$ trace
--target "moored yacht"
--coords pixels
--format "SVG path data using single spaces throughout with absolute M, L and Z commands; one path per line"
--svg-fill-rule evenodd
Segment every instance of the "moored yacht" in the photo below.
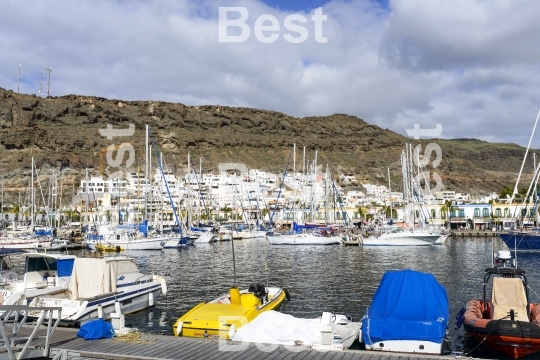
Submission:
M 436 244 L 438 245 L 444 243 L 447 237 L 439 232 L 434 232 L 421 230 L 413 231 L 406 230 L 400 227 L 396 227 L 378 236 L 373 236 L 363 239 L 363 246 L 427 246 Z
M 72 276 L 67 289 L 46 295 L 35 297 L 30 304 L 31 307 L 62 307 L 61 318 L 61 324 L 78 326 L 86 321 L 97 318 L 101 313 L 104 320 L 111 319 L 111 314 L 120 310 L 123 315 L 133 313 L 155 305 L 161 293 L 166 294 L 167 290 L 166 281 L 164 277 L 157 275 L 149 275 L 140 273 L 132 258 L 121 256 L 93 258 L 76 258 L 74 263 Z M 28 316 L 37 316 L 37 313 L 30 312 Z
M 67 289 L 71 276 L 74 261 L 76 257 L 72 255 L 62 255 L 39 253 L 23 253 L 25 260 L 25 270 L 24 275 L 20 278 L 18 274 L 14 271 L 9 258 L 11 255 L 20 254 L 22 250 L 12 249 L 0 249 L 1 267 L 2 267 L 0 275 L 2 282 L 0 285 L 1 305 L 25 305 L 31 301 L 34 297 L 48 294 Z

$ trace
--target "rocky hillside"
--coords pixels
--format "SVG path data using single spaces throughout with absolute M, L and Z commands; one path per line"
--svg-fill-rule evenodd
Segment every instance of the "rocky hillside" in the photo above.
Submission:
M 62 171 L 63 191 L 70 196 L 75 182 L 75 190 L 87 167 L 94 176 L 100 172 L 100 164 L 105 174 L 118 170 L 107 165 L 104 149 L 113 144 L 131 143 L 136 151 L 131 171 L 144 170 L 144 126 L 148 123 L 168 167 L 179 173 L 185 170 L 188 150 L 196 164 L 202 158 L 203 171 L 217 170 L 218 163 L 241 162 L 252 168 L 258 168 L 276 172 L 283 171 L 293 144 L 297 144 L 297 164 L 301 163 L 302 149 L 305 145 L 308 159 L 313 160 L 317 148 L 319 164 L 330 165 L 335 174 L 346 173 L 356 174 L 359 181 L 387 184 L 387 167 L 391 167 L 392 187 L 399 190 L 401 179 L 399 156 L 406 142 L 419 143 L 394 132 L 368 123 L 357 117 L 339 114 L 329 116 L 297 118 L 273 111 L 217 106 L 190 106 L 166 102 L 129 101 L 72 95 L 44 99 L 31 95 L 18 94 L 0 88 L 0 162 L 6 189 L 12 197 L 26 194 L 25 188 L 29 186 L 31 155 L 35 159 L 42 185 L 47 187 L 47 180 L 54 170 Z M 525 149 L 514 144 L 497 144 L 472 139 L 432 140 L 420 143 L 436 142 L 442 149 L 442 161 L 436 171 L 443 179 L 446 189 L 469 192 L 476 194 L 497 191 L 515 180 Z M 132 123 L 136 129 L 132 136 L 107 139 L 101 136 L 97 129 L 105 129 L 107 124 L 126 129 Z M 527 172 L 532 172 L 532 165 L 528 164 Z

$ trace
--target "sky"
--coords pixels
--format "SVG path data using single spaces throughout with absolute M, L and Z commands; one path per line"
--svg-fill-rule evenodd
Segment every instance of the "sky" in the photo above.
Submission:
M 95 0 L 40 2 L 5 0 L 0 13 L 0 87 L 17 90 L 17 64 L 21 63 L 21 93 L 39 94 L 41 72 L 46 83 L 45 66 L 51 67 L 51 96 L 77 94 L 127 100 L 158 100 L 195 105 L 205 104 L 250 107 L 279 111 L 295 117 L 349 114 L 405 135 L 416 123 L 423 129 L 442 124 L 442 138 L 470 138 L 527 145 L 540 105 L 540 2 L 532 0 L 175 0 L 152 1 L 134 0 Z M 532 145 L 540 149 L 540 137 L 536 135 Z

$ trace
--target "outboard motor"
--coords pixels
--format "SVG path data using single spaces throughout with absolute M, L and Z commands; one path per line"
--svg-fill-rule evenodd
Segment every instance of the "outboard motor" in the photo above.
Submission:
M 267 300 L 267 296 L 266 287 L 264 284 L 251 284 L 248 289 L 248 291 L 253 293 L 263 302 L 265 302 Z
M 511 256 L 511 252 L 507 250 L 500 250 L 493 254 L 494 256 L 494 267 L 515 267 L 515 261 Z

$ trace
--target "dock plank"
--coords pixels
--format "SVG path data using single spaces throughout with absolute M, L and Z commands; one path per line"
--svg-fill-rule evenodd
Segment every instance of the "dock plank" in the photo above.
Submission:
M 361 350 L 348 350 L 341 352 L 322 352 L 303 347 L 296 348 L 280 346 L 270 352 L 263 351 L 253 343 L 241 351 L 223 351 L 217 340 L 210 340 L 178 337 L 162 335 L 141 334 L 141 343 L 111 339 L 88 341 L 76 337 L 76 330 L 57 329 L 53 335 L 51 342 L 51 348 L 58 350 L 63 349 L 80 353 L 83 356 L 114 360 L 127 359 L 162 359 L 225 360 L 246 360 L 250 359 L 271 360 L 402 360 L 408 359 L 413 360 L 426 360 L 427 356 L 408 354 L 380 353 Z M 44 340 L 35 340 L 31 345 L 44 344 Z M 447 356 L 431 356 L 428 358 L 451 359 Z M 268 346 L 259 343 L 260 347 Z M 289 349 L 299 350 L 301 351 L 293 351 Z M 227 342 L 228 346 L 233 343 Z
M 196 357 L 197 353 L 202 352 L 205 348 L 210 350 L 213 351 L 218 352 L 218 346 L 217 342 L 215 343 L 203 340 L 199 344 L 195 344 L 198 346 L 191 347 L 187 350 L 182 351 L 182 357 L 190 358 L 195 357 Z

